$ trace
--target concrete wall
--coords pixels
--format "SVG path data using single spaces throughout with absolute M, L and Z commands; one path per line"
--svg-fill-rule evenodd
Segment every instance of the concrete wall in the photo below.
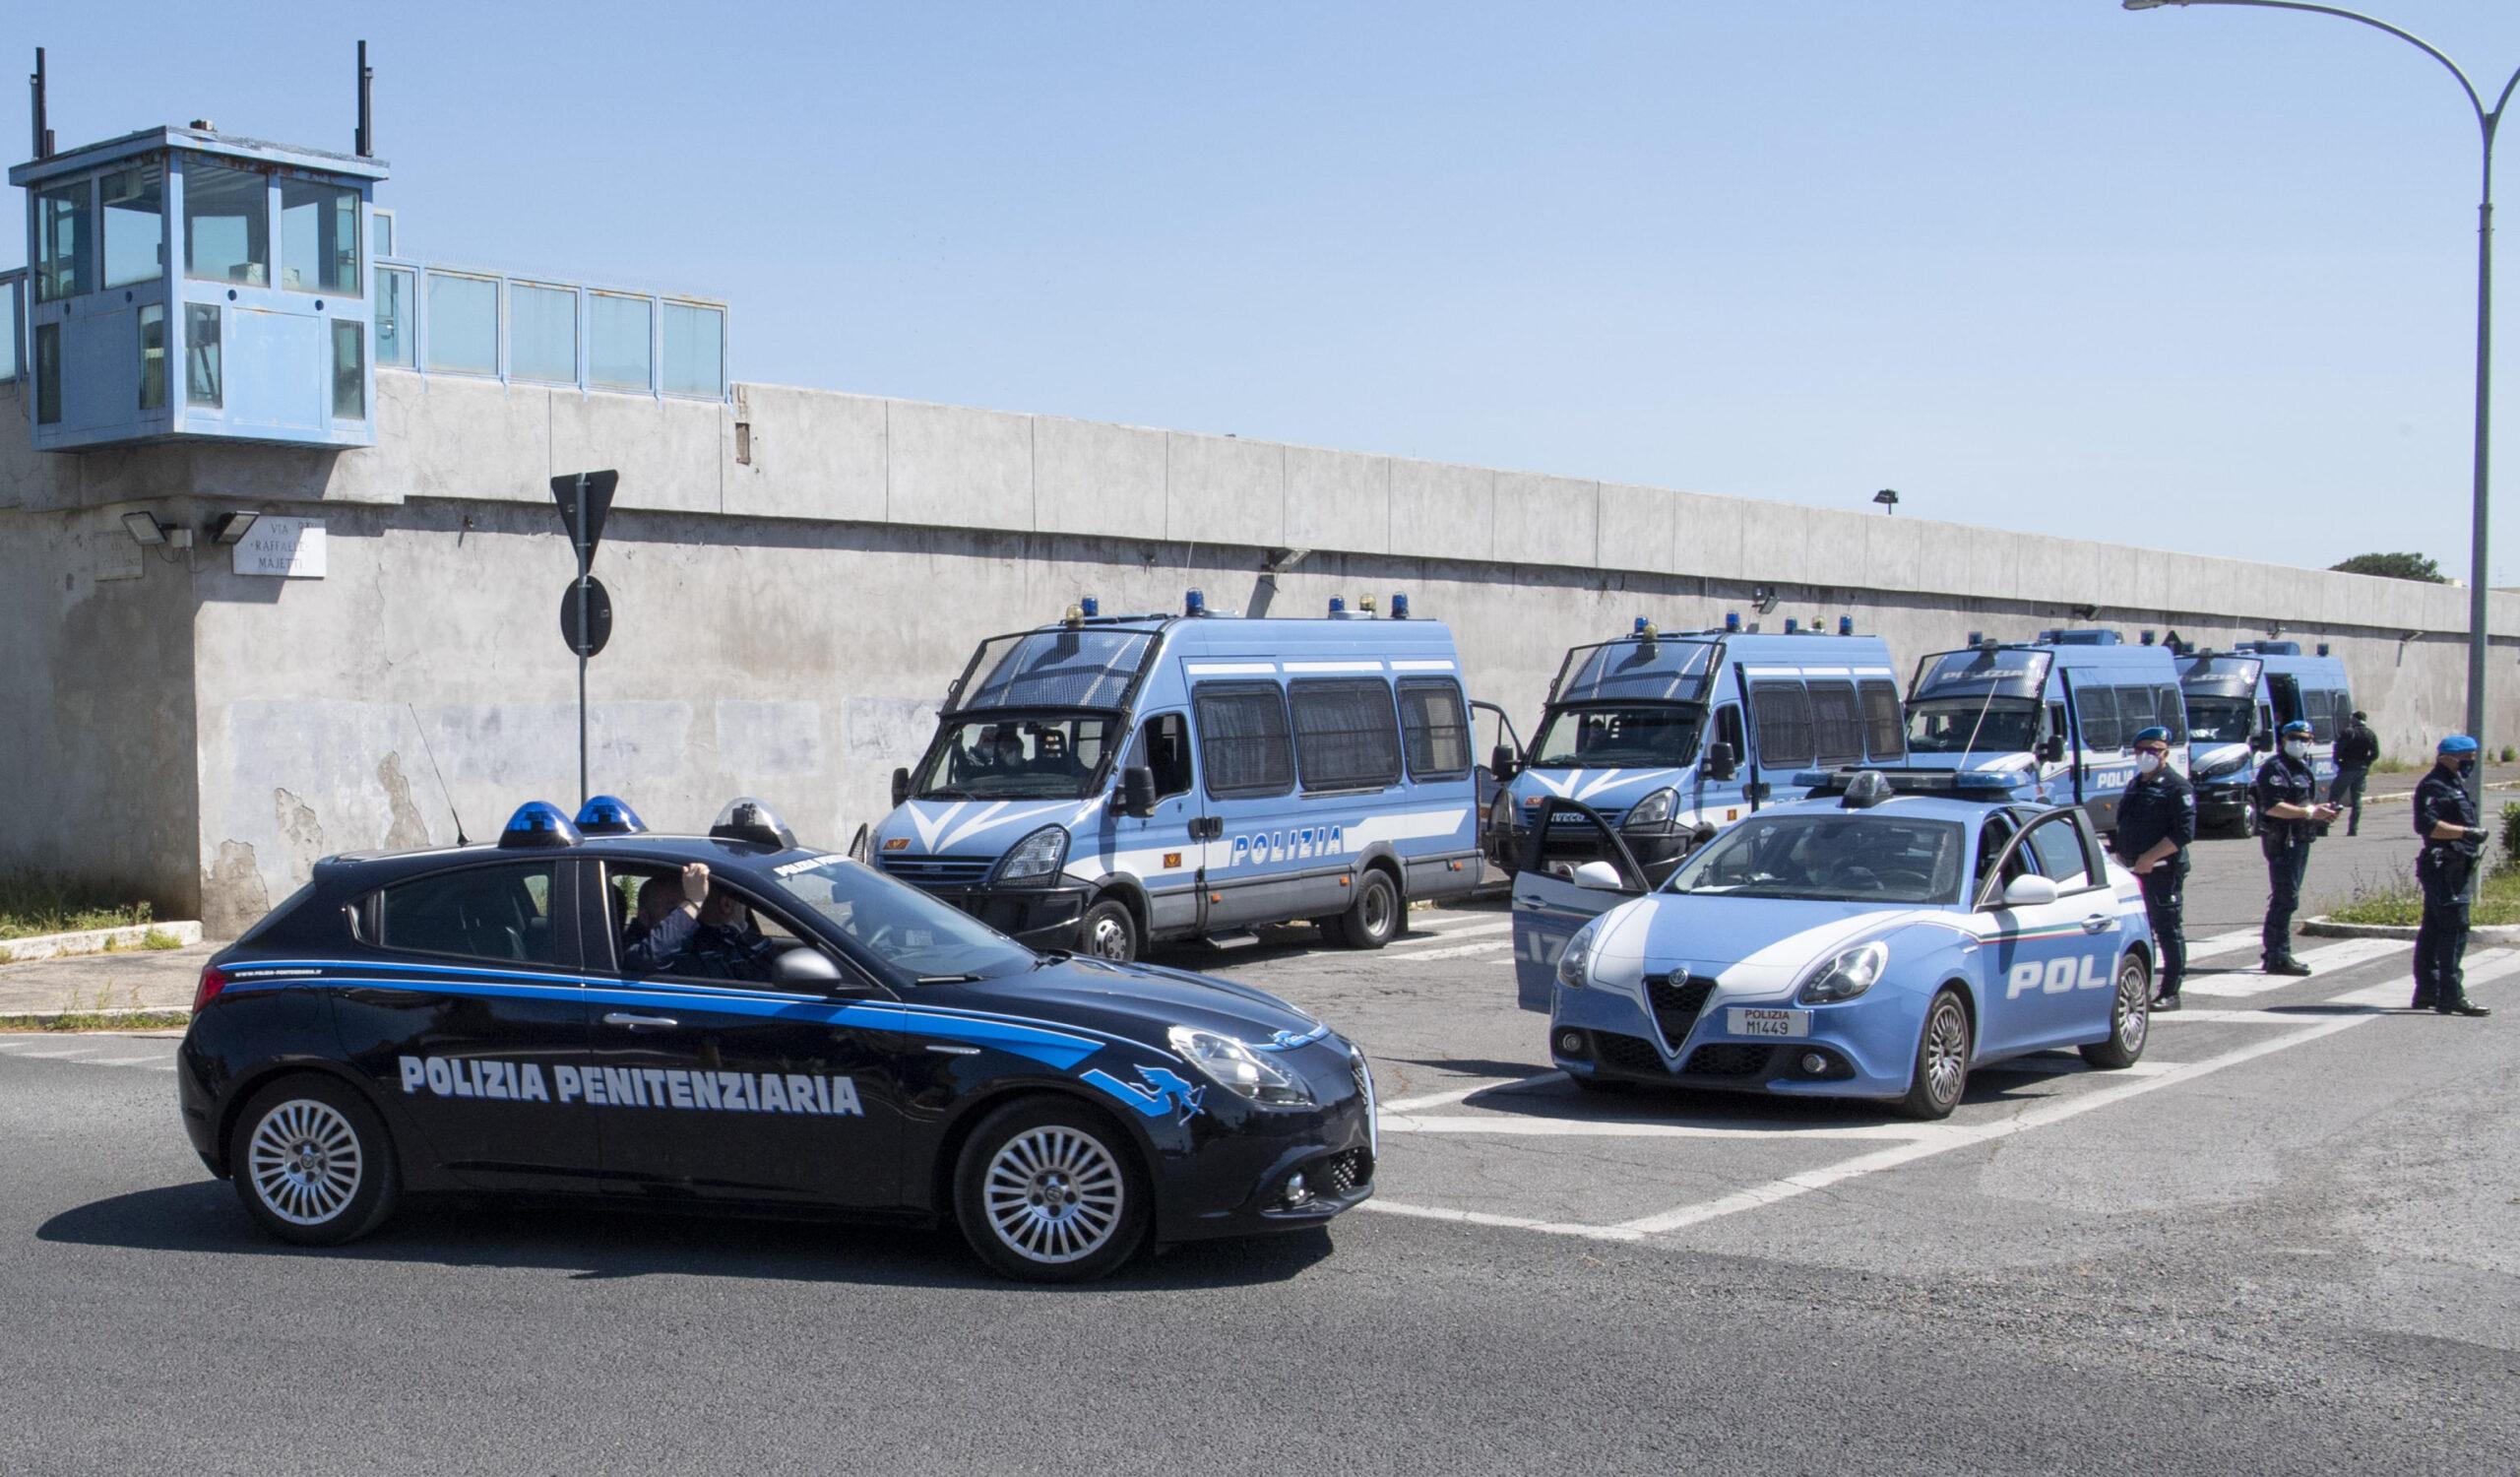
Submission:
M 1047 620 L 1086 592 L 1109 609 L 1171 609 L 1195 585 L 1221 610 L 1315 614 L 1332 595 L 1411 593 L 1417 611 L 1455 626 L 1476 696 L 1502 703 L 1527 730 L 1563 650 L 1651 614 L 1670 630 L 1710 623 L 1766 589 L 1780 601 L 1766 622 L 1853 616 L 1908 663 L 1977 630 L 2022 638 L 2094 603 L 2102 624 L 2169 629 L 2214 646 L 2269 633 L 2334 642 L 2389 745 L 2402 752 L 2458 724 L 2464 694 L 2464 591 L 1859 514 L 1169 431 L 747 385 L 726 407 L 389 373 L 379 375 L 380 446 L 347 454 L 195 445 L 38 459 L 0 406 L 0 614 L 40 638 L 13 646 L 0 673 L 30 698 L 0 730 L 59 806 L 0 822 L 0 867 L 119 865 L 227 934 L 294 886 L 324 853 L 452 840 L 449 798 L 477 839 L 525 798 L 575 798 L 575 668 L 556 627 L 571 561 L 547 496 L 552 474 L 617 466 L 622 489 L 598 564 L 617 610 L 611 646 L 591 668 L 593 778 L 667 828 L 697 827 L 737 792 L 767 798 L 809 839 L 838 844 L 882 809 L 889 770 L 917 756 L 942 690 L 979 637 Z M 319 582 L 237 577 L 223 549 L 137 567 L 115 518 L 135 505 L 198 525 L 236 505 L 325 518 L 331 569 Z M 2497 655 L 2496 732 L 2520 731 L 2520 676 Z M 1309 551 L 1284 575 L 1262 572 L 1269 548 Z M 2520 604 L 2500 599 L 2496 631 L 2520 630 Z

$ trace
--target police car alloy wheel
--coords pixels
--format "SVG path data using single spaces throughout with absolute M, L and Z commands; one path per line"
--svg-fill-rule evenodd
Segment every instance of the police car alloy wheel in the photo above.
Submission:
M 1968 1012 L 1956 991 L 1946 990 L 1936 995 L 1929 1006 L 1920 1036 L 1911 1087 L 1901 1104 L 1914 1117 L 1938 1120 L 1950 1116 L 1965 1092 L 1972 1051 L 1972 1030 Z
M 1358 874 L 1355 883 L 1355 896 L 1349 910 L 1339 917 L 1337 931 L 1339 941 L 1352 949 L 1380 949 L 1399 933 L 1402 909 L 1398 891 L 1386 872 L 1370 868 Z
M 1056 1099 L 1032 1097 L 995 1111 L 976 1128 L 964 1146 L 955 1177 L 955 1213 L 966 1238 L 982 1259 L 1007 1276 L 1039 1281 L 1084 1281 L 1109 1274 L 1135 1253 L 1150 1221 L 1148 1192 L 1128 1139 L 1099 1115 Z
M 1086 914 L 1080 929 L 1082 951 L 1094 957 L 1119 963 L 1131 963 L 1138 955 L 1138 940 L 1135 920 L 1126 905 L 1115 899 L 1106 899 L 1094 905 Z
M 284 1240 L 307 1245 L 330 1245 L 348 1241 L 375 1227 L 391 1209 L 397 1187 L 397 1170 L 390 1141 L 379 1119 L 352 1090 L 323 1077 L 299 1076 L 278 1082 L 258 1093 L 237 1119 L 230 1142 L 229 1173 L 245 1208 L 264 1229 Z
M 2082 1045 L 2079 1050 L 2086 1062 L 2105 1069 L 2119 1069 L 2133 1065 L 2141 1056 L 2148 1037 L 2152 990 L 2151 974 L 2143 959 L 2131 951 L 2119 962 L 2110 1016 L 2111 1034 L 2106 1041 Z

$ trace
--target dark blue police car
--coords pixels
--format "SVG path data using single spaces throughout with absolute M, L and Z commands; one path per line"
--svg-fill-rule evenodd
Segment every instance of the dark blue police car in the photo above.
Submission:
M 1108 1273 L 1144 1245 L 1316 1226 L 1369 1196 L 1376 1144 L 1372 1087 L 1362 1053 L 1290 1004 L 1245 987 L 1181 971 L 1040 953 L 847 857 L 805 849 L 756 802 L 736 801 L 703 838 L 649 834 L 621 803 L 598 796 L 575 820 L 539 802 L 520 809 L 495 846 L 328 858 L 307 884 L 208 964 L 178 1061 L 182 1117 L 195 1150 L 271 1234 L 296 1243 L 337 1244 L 373 1229 L 405 1190 L 516 1190 L 939 1223 L 950 1216 L 983 1260 L 1017 1278 L 1072 1281 Z

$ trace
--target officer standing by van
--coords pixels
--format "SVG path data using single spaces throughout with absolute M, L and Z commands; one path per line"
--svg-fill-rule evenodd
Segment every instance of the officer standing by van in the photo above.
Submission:
M 2469 927 L 2468 883 L 2481 857 L 2487 836 L 2467 788 L 2466 776 L 2473 770 L 2480 746 L 2473 737 L 2455 734 L 2439 741 L 2435 764 L 2419 785 L 2414 798 L 2414 827 L 2424 843 L 2416 867 L 2425 900 L 2416 945 L 2414 1008 L 2473 1017 L 2488 1016 L 2490 1010 L 2468 1000 L 2463 991 L 2463 957 Z
M 2262 969 L 2270 975 L 2308 976 L 2313 971 L 2291 956 L 2291 930 L 2317 826 L 2334 818 L 2340 807 L 2317 800 L 2317 783 L 2308 755 L 2312 732 L 2310 724 L 2297 719 L 2282 726 L 2278 751 L 2262 764 L 2251 786 L 2252 802 L 2261 820 L 2261 848 L 2269 866 L 2270 897 L 2262 932 Z
M 2153 1009 L 2163 1011 L 2181 1009 L 2180 988 L 2184 975 L 2183 887 L 2196 831 L 2195 796 L 2189 782 L 2167 763 L 2171 737 L 2167 727 L 2152 726 L 2137 732 L 2133 743 L 2139 773 L 2123 795 L 2113 843 L 2122 862 L 2140 880 L 2148 917 L 2159 952 L 2159 973 Z
M 2350 812 L 2348 836 L 2358 834 L 2365 784 L 2369 770 L 2379 756 L 2380 750 L 2376 736 L 2367 725 L 2365 712 L 2356 709 L 2346 730 L 2337 737 L 2334 752 L 2338 770 L 2327 797 L 2330 802 L 2347 807 Z

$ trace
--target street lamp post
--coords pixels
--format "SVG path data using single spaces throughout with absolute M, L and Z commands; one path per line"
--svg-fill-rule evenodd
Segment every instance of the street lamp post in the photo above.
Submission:
M 2479 122 L 2482 142 L 2477 310 L 2469 660 L 2466 723 L 2469 734 L 2485 741 L 2488 592 L 2488 571 L 2492 212 L 2491 195 L 2493 152 L 2498 126 L 2520 79 L 2516 70 L 2489 109 L 2466 73 L 2442 51 L 2409 32 L 2382 21 L 2345 9 L 2298 0 L 2122 0 L 2124 10 L 2145 11 L 2168 5 L 2216 5 L 2299 11 L 2331 16 L 2364 25 L 2409 42 L 2441 64 L 2457 80 Z M 2481 805 L 2484 768 L 2481 763 L 2468 780 L 2472 800 Z

